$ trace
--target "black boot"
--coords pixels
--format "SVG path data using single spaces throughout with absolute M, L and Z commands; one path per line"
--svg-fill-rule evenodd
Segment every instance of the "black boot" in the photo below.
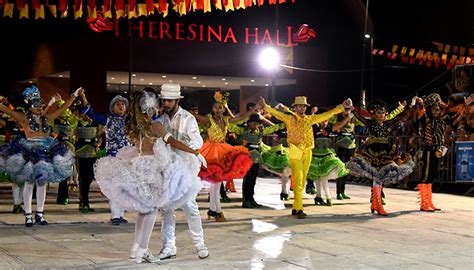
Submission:
M 35 223 L 39 223 L 41 225 L 48 225 L 48 223 L 46 219 L 44 217 L 43 212 L 38 212 L 38 210 L 35 214 Z

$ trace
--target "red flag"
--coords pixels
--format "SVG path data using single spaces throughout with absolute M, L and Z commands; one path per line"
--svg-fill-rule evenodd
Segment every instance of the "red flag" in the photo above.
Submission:
M 41 8 L 40 7 L 40 1 L 38 0 L 32 0 L 32 8 L 37 9 Z
M 244 3 L 245 7 L 251 7 L 253 3 L 253 0 L 245 0 Z
M 167 1 L 165 0 L 159 0 L 159 11 L 162 12 L 166 12 L 167 8 Z
M 82 4 L 82 0 L 74 0 L 74 11 L 79 11 L 81 8 Z
M 153 0 L 146 0 L 146 8 L 148 13 L 153 12 L 154 10 L 154 5 Z M 179 4 L 178 2 L 177 4 Z
M 238 9 L 236 8 L 238 8 L 240 4 L 240 0 L 233 0 L 234 5 L 234 8 Z
M 121 10 L 124 10 L 125 5 L 124 4 L 124 0 L 117 0 L 115 1 L 116 7 L 115 9 L 118 11 Z
M 196 0 L 196 10 L 204 10 L 204 0 Z
M 59 11 L 63 12 L 67 11 L 68 0 L 59 0 Z
M 189 11 L 191 10 L 192 5 L 191 0 L 185 0 L 186 2 L 186 10 Z
M 96 0 L 88 0 L 88 5 L 89 9 L 96 9 Z
M 0 0 L 0 6 L 2 6 L 6 4 L 8 0 Z
M 16 0 L 16 6 L 18 10 L 20 10 L 24 8 L 26 4 L 26 0 Z
M 106 12 L 110 10 L 111 8 L 111 6 L 112 0 L 104 0 L 104 10 L 102 11 Z
M 269 0 L 269 4 L 274 5 L 277 3 L 277 0 Z
M 136 8 L 136 0 L 129 0 L 128 3 L 128 8 L 129 12 L 134 11 Z
M 265 5 L 264 4 L 264 0 L 257 0 L 258 7 L 259 6 Z

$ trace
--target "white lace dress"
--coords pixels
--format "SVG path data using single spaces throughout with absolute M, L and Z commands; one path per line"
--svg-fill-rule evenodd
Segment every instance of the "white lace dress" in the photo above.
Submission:
M 159 138 L 154 144 L 153 149 L 154 155 L 139 155 L 138 151 L 136 147 L 128 146 L 120 149 L 116 157 L 109 156 L 99 159 L 96 163 L 94 169 L 95 173 L 95 177 L 102 191 L 108 199 L 127 210 L 145 213 L 149 212 L 154 209 L 175 209 L 180 207 L 189 200 L 195 197 L 202 187 L 202 183 L 195 172 L 195 165 L 192 155 L 177 154 Z

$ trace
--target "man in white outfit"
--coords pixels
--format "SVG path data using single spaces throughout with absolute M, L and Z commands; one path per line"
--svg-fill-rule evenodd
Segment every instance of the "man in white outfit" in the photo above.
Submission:
M 170 134 L 176 139 L 181 141 L 191 148 L 197 150 L 201 148 L 203 144 L 203 140 L 200 134 L 197 122 L 193 115 L 179 106 L 179 101 L 182 97 L 180 91 L 181 87 L 177 84 L 162 84 L 159 97 L 162 101 L 162 107 L 165 113 L 156 121 L 161 122 Z M 205 244 L 201 218 L 196 199 L 194 197 L 181 207 L 185 214 L 192 240 L 197 250 L 199 258 L 203 259 L 209 256 L 208 250 Z M 162 222 L 162 226 L 163 248 L 159 254 L 160 260 L 175 258 L 177 252 L 175 240 L 175 211 L 161 210 Z M 200 167 L 196 165 L 195 170 L 196 175 L 198 174 Z M 198 161 L 196 164 L 200 164 Z

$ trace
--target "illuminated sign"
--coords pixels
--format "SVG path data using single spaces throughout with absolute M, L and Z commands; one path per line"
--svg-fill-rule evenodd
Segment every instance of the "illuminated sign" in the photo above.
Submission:
M 164 21 L 136 20 L 130 20 L 123 23 L 117 20 L 112 21 L 99 14 L 96 19 L 90 19 L 87 21 L 91 29 L 96 32 L 113 31 L 116 36 L 122 36 L 126 35 L 141 38 L 184 41 L 182 40 L 205 42 L 230 43 L 236 44 L 239 43 L 261 45 L 269 45 L 291 47 L 297 46 L 300 43 L 305 43 L 316 37 L 316 31 L 306 24 L 302 25 L 297 29 L 292 26 L 287 26 L 284 28 L 273 31 L 266 28 L 250 27 L 246 27 L 238 29 L 230 26 L 176 23 L 169 23 Z

